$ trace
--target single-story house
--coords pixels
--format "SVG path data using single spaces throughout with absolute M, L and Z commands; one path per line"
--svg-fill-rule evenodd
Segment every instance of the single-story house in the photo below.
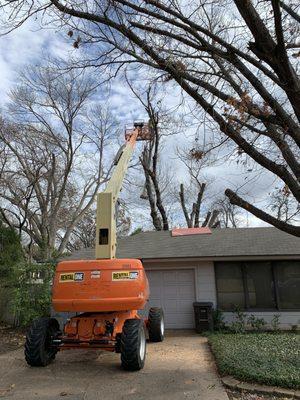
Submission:
M 297 324 L 300 328 L 300 238 L 294 237 L 275 228 L 260 228 L 214 229 L 201 231 L 197 234 L 188 234 L 184 231 L 158 231 L 144 232 L 118 240 L 117 258 L 137 258 L 142 260 L 149 280 L 151 293 L 148 308 L 152 306 L 160 306 L 164 309 L 166 328 L 179 329 L 194 328 L 193 302 L 198 301 L 212 302 L 215 308 L 222 310 L 226 321 L 230 322 L 233 318 L 233 311 L 236 306 L 247 313 L 264 318 L 268 324 L 276 314 L 280 314 L 280 324 L 282 328 L 290 329 Z M 83 249 L 73 253 L 68 259 L 94 259 L 94 249 Z

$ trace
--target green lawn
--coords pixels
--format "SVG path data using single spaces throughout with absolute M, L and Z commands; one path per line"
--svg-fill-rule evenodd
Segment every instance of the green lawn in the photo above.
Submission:
M 259 333 L 237 334 L 222 334 L 216 333 L 208 336 L 209 342 L 216 359 L 219 370 L 222 375 L 227 374 L 231 375 L 241 380 L 296 389 L 300 389 L 300 334 L 294 333 Z

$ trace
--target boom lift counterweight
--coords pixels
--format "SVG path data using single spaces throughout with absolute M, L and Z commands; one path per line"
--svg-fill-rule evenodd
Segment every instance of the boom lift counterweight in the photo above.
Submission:
M 25 346 L 25 357 L 28 364 L 32 366 L 44 366 L 53 360 L 58 351 L 74 348 L 86 349 L 94 348 L 121 353 L 121 363 L 123 368 L 129 370 L 138 370 L 144 367 L 146 352 L 146 335 L 153 341 L 162 341 L 164 337 L 164 324 L 163 311 L 159 308 L 150 308 L 148 320 L 139 318 L 138 310 L 143 309 L 149 298 L 149 287 L 147 278 L 141 261 L 136 259 L 116 259 L 116 229 L 115 210 L 125 174 L 137 140 L 151 140 L 152 133 L 148 125 L 137 123 L 133 129 L 125 131 L 126 144 L 118 153 L 113 173 L 104 192 L 97 194 L 96 249 L 96 256 L 94 260 L 62 261 L 57 265 L 52 292 L 52 304 L 54 309 L 59 312 L 72 312 L 77 314 L 66 322 L 62 332 L 56 319 L 46 317 L 34 321 L 27 334 Z

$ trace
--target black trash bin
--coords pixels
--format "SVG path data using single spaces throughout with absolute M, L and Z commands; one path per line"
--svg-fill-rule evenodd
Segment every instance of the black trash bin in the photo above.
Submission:
M 207 331 L 212 331 L 213 329 L 213 303 L 209 302 L 195 302 L 193 303 L 194 311 L 196 332 L 201 333 Z

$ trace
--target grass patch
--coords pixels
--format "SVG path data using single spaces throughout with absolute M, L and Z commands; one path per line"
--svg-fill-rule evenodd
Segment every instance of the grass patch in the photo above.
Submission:
M 278 386 L 293 389 L 300 389 L 300 335 L 296 333 L 259 333 L 237 334 L 221 334 L 218 333 L 207 336 L 217 363 L 220 374 L 229 374 L 243 381 L 256 382 L 263 384 Z

